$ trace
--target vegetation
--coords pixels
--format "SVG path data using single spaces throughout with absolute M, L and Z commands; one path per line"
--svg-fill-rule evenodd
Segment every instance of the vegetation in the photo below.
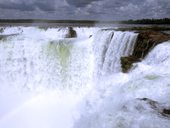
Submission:
M 119 23 L 132 24 L 170 24 L 170 18 L 165 18 L 161 19 L 146 19 L 134 20 L 122 21 Z
M 93 23 L 91 24 L 95 23 L 95 21 L 85 20 L 53 20 L 39 19 L 0 19 L 0 23 Z
M 98 24 L 113 24 L 117 23 L 122 24 L 170 24 L 170 18 L 164 18 L 162 19 L 144 19 L 134 20 L 130 19 L 132 20 L 122 21 L 103 21 L 87 20 L 55 20 L 39 19 L 0 19 L 0 23 L 65 23 L 80 24 L 90 24 L 92 25 L 97 23 Z

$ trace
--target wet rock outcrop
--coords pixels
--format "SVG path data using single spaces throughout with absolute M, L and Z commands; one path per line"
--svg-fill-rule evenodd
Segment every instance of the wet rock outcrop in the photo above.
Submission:
M 0 35 L 0 42 L 2 40 L 3 41 L 7 39 L 7 38 L 11 36 L 9 35 Z
M 157 112 L 159 114 L 166 117 L 170 117 L 170 106 L 166 105 L 167 104 L 162 104 L 158 102 L 148 98 L 140 98 L 142 99 L 139 98 L 138 100 L 146 102 L 150 107 L 151 108 Z
M 128 70 L 132 68 L 133 64 L 133 63 L 141 61 L 139 60 L 141 59 L 134 56 L 129 56 L 127 57 L 121 57 L 121 64 L 122 72 L 126 73 Z
M 0 34 L 0 42 L 2 40 L 3 41 L 7 39 L 9 37 L 11 37 L 19 35 L 20 34 Z
M 75 30 L 71 27 L 68 28 L 68 33 L 67 33 L 65 38 L 73 38 L 77 37 L 77 34 Z
M 122 110 L 125 111 L 132 111 L 132 112 L 134 111 L 139 112 L 144 114 L 149 113 L 147 114 L 152 113 L 153 113 L 159 116 L 165 117 L 168 118 L 166 117 L 170 118 L 170 106 L 169 104 L 161 103 L 151 99 L 147 98 L 139 98 L 129 101 L 124 105 L 123 104 Z
M 134 51 L 133 51 L 132 55 L 125 57 L 121 57 L 121 63 L 122 71 L 124 72 L 128 72 L 128 70 L 132 67 L 133 63 L 138 62 L 144 58 L 156 45 L 166 41 L 170 40 L 170 34 L 162 33 L 164 32 L 152 31 L 140 31 L 136 43 L 134 47 Z
M 5 28 L 1 27 L 3 28 L 0 28 L 0 33 L 3 33 Z

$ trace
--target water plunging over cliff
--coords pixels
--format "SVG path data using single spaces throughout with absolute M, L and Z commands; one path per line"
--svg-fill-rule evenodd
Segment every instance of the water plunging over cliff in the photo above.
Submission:
M 97 65 L 96 69 L 99 74 L 108 74 L 118 72 L 122 71 L 121 70 L 120 61 L 120 57 L 130 55 L 132 54 L 133 48 L 135 44 L 136 40 L 138 34 L 131 32 L 124 32 L 109 30 L 100 30 L 96 35 L 94 42 L 95 43 L 94 46 L 95 56 Z
M 170 126 L 168 115 L 163 115 L 162 111 L 167 109 L 170 104 L 169 98 L 170 94 L 170 78 L 169 68 L 170 62 L 169 56 L 170 46 L 168 41 L 157 46 L 151 52 L 142 62 L 135 64 L 134 70 L 126 74 L 121 72 L 120 63 L 120 57 L 131 55 L 137 38 L 138 34 L 131 32 L 123 32 L 111 30 L 106 30 L 98 28 L 73 28 L 77 34 L 77 38 L 65 38 L 68 31 L 68 28 L 52 28 L 46 29 L 31 27 L 10 27 L 5 29 L 1 35 L 5 35 L 0 40 L 0 124 L 0 128 L 149 128 L 169 128 Z

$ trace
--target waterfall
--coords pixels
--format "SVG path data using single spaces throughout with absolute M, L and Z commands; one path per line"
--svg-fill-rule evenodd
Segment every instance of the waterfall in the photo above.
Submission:
M 87 40 L 89 35 L 85 34 L 83 36 L 83 32 L 79 32 L 78 39 L 65 39 L 64 36 L 67 30 L 66 28 L 56 29 L 43 30 L 35 28 L 20 28 L 19 31 L 22 29 L 23 32 L 19 35 L 9 36 L 14 33 L 18 33 L 17 29 L 8 28 L 4 31 L 4 35 L 8 33 L 9 37 L 1 41 L 0 46 L 1 55 L 0 62 L 0 73 L 4 75 L 0 75 L 1 84 L 5 86 L 20 88 L 25 88 L 33 90 L 41 88 L 70 87 L 73 85 L 77 88 L 87 84 L 83 81 L 90 81 L 90 70 L 87 70 L 87 67 L 91 67 L 92 60 L 90 59 L 91 55 L 91 49 L 89 45 L 91 45 L 91 40 Z M 12 33 L 9 33 L 10 29 L 12 29 Z M 80 31 L 78 28 L 75 30 Z M 86 46 L 84 43 L 86 40 Z
M 0 127 L 7 128 L 21 128 L 25 127 L 32 128 L 38 128 L 57 127 L 70 128 L 73 124 L 72 112 L 79 101 L 83 97 L 90 86 L 91 86 L 93 69 L 92 40 L 93 39 L 88 37 L 93 34 L 94 29 L 78 28 L 74 28 L 78 33 L 78 38 L 64 38 L 68 28 L 52 28 L 46 29 L 31 27 L 7 27 L 1 35 L 4 37 L 0 40 L 0 104 L 3 106 L 0 106 Z
M 136 40 L 138 34 L 131 32 L 125 32 L 106 30 L 102 30 L 98 32 L 95 38 L 94 45 L 95 54 L 97 66 L 96 67 L 98 74 L 107 74 L 119 72 L 121 71 L 120 61 L 120 57 L 125 56 L 131 55 L 133 51 L 133 48 L 135 44 Z
M 120 57 L 131 55 L 137 38 L 138 34 L 133 32 L 124 32 L 92 27 L 93 28 L 81 28 L 77 27 L 73 28 L 77 34 L 77 38 L 65 38 L 69 29 L 63 27 L 59 28 L 47 28 L 47 29 L 35 27 L 6 27 L 0 35 L 0 128 L 147 128 L 170 128 L 169 116 L 161 114 L 164 107 L 168 108 L 170 104 L 169 98 L 170 76 L 169 70 L 170 56 L 170 43 L 169 41 L 156 46 L 141 63 L 135 63 L 133 70 L 126 74 L 121 72 L 120 61 Z
M 142 62 L 136 64 L 135 69 L 128 74 L 118 73 L 103 77 L 99 80 L 98 84 L 84 100 L 81 105 L 81 117 L 77 121 L 74 126 L 74 128 L 135 128 L 156 128 L 154 127 L 161 128 L 170 128 L 169 115 L 165 116 L 161 113 L 163 108 L 170 109 L 170 102 L 169 98 L 170 93 L 169 89 L 170 79 L 169 80 L 170 75 L 169 71 L 170 55 L 170 41 L 168 41 L 156 46 Z M 142 97 L 143 98 L 151 99 L 149 103 L 146 101 L 141 101 Z

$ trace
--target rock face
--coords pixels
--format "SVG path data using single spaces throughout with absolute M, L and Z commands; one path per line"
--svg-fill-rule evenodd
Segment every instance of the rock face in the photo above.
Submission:
M 135 111 L 139 111 L 141 113 L 145 113 L 143 114 L 149 113 L 151 112 L 156 114 L 157 115 L 162 116 L 168 118 L 170 117 L 170 105 L 165 103 L 160 103 L 151 99 L 147 98 L 139 98 L 129 101 L 123 105 L 122 110 L 125 111 L 131 111 L 131 112 Z
M 131 55 L 127 57 L 121 57 L 121 61 L 122 71 L 124 72 L 128 72 L 128 71 L 132 66 L 132 64 L 141 60 L 149 53 L 149 51 L 153 49 L 156 45 L 166 41 L 170 40 L 170 35 L 168 34 L 162 33 L 164 32 L 150 31 L 141 31 L 143 32 L 139 32 L 139 33 L 132 55 Z
M 128 71 L 128 70 L 132 68 L 133 65 L 132 64 L 136 62 L 139 62 L 140 60 L 140 59 L 134 56 L 130 56 L 126 57 L 121 57 L 121 62 L 122 72 L 124 72 L 124 73 Z
M 66 38 L 73 38 L 77 37 L 77 34 L 75 30 L 71 27 L 68 28 L 68 33 L 66 34 Z
M 0 28 L 0 33 L 4 32 L 4 28 Z
M 134 51 L 132 55 L 137 57 L 140 58 L 144 58 L 153 47 L 160 43 L 164 42 L 168 40 L 170 40 L 170 35 L 160 32 L 152 31 L 146 31 L 139 33 L 138 38 L 136 44 L 134 48 Z
M 162 116 L 169 117 L 170 117 L 170 106 L 169 106 L 165 104 L 158 103 L 158 102 L 151 99 L 145 98 L 140 98 L 142 99 L 137 99 L 143 101 L 144 101 L 154 110 L 158 113 L 162 115 Z
M 20 34 L 4 34 L 2 35 L 1 33 L 0 38 L 0 40 L 5 40 L 9 37 L 16 36 Z

